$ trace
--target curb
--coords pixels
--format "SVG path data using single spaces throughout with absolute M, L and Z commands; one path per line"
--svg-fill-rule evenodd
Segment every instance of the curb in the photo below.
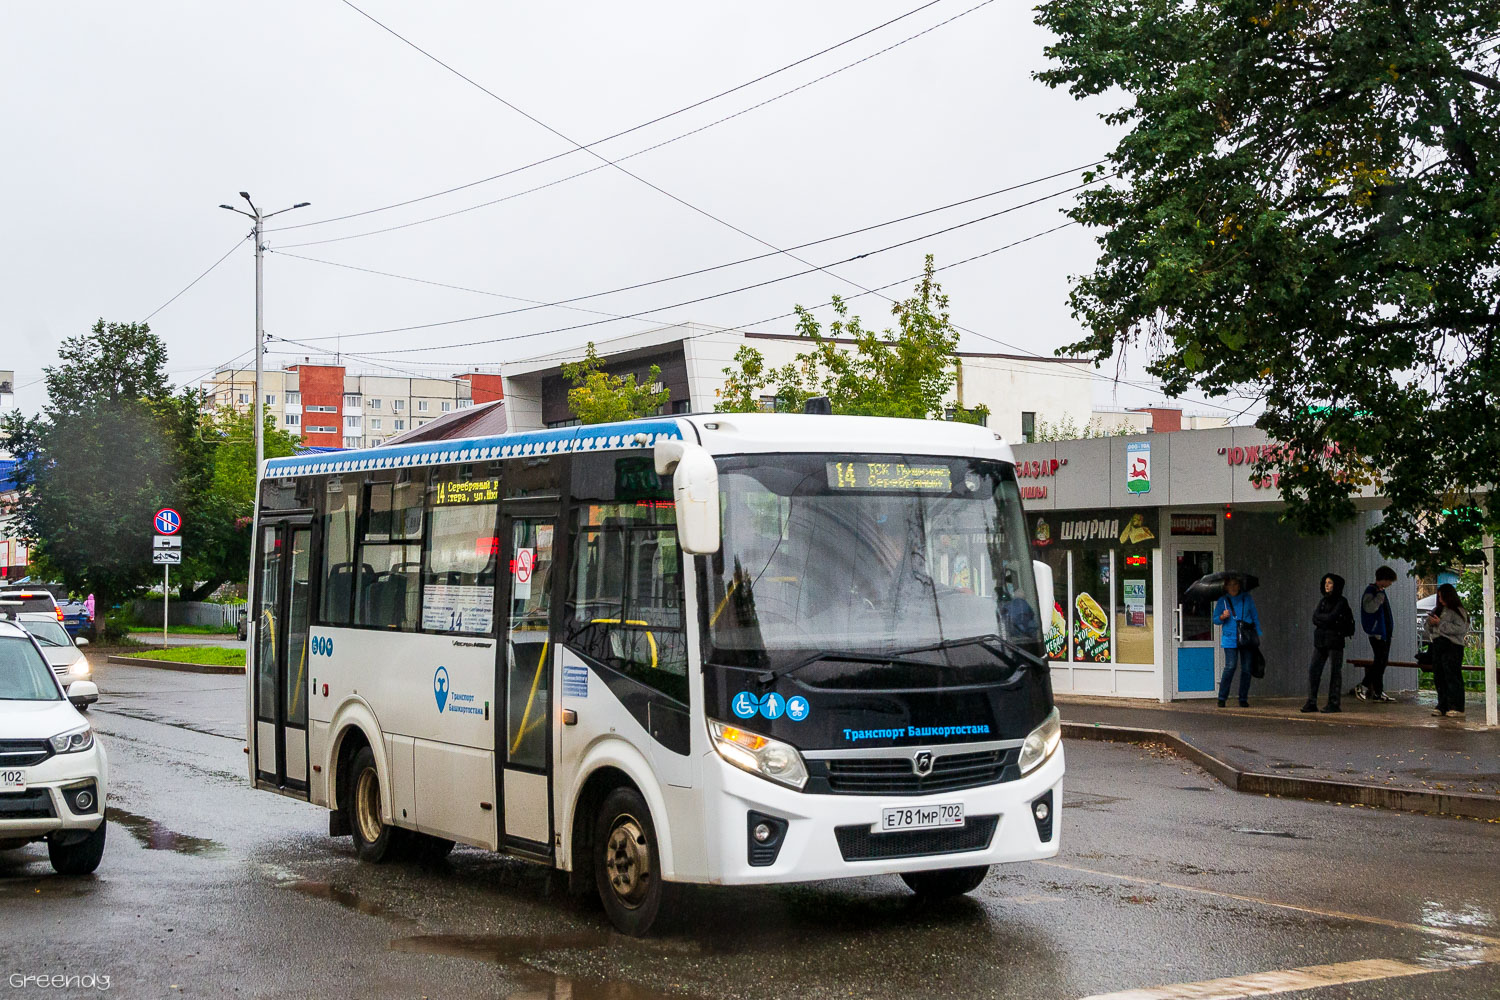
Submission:
M 174 671 L 209 674 L 244 675 L 247 669 L 242 666 L 214 665 L 190 663 L 181 661 L 159 660 L 116 655 L 106 656 L 106 663 L 134 666 L 143 666 Z
M 1461 794 L 1297 777 L 1241 770 L 1201 749 L 1175 731 L 1065 722 L 1061 728 L 1066 738 L 1110 742 L 1141 743 L 1156 742 L 1163 743 L 1208 772 L 1228 788 L 1243 793 L 1344 804 L 1355 804 L 1400 811 L 1485 820 L 1500 820 L 1500 796 L 1480 794 Z

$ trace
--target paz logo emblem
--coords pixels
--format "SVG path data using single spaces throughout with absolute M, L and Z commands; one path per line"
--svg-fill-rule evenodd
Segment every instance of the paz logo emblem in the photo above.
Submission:
M 444 711 L 449 692 L 449 675 L 446 667 L 440 666 L 434 674 L 434 696 L 440 713 Z
M 916 775 L 921 776 L 926 776 L 930 774 L 933 768 L 934 760 L 932 752 L 923 750 L 916 753 L 913 758 L 913 769 Z

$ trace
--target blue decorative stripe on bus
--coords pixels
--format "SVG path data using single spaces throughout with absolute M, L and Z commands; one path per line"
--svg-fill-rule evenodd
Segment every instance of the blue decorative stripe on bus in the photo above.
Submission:
M 418 444 L 272 459 L 267 462 L 266 478 L 314 474 L 337 473 L 460 462 L 484 461 L 527 456 L 610 450 L 652 446 L 657 439 L 681 439 L 684 435 L 676 420 L 638 420 L 628 422 L 570 427 L 475 438 L 428 442 Z M 644 435 L 644 442 L 636 442 L 637 435 Z

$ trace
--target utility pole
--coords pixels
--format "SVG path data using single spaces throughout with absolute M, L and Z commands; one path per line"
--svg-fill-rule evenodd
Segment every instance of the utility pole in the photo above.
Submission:
M 252 416 L 254 423 L 256 493 L 258 502 L 258 484 L 262 465 L 264 460 L 263 395 L 262 391 L 264 330 L 263 321 L 263 225 L 266 220 L 290 210 L 310 206 L 308 202 L 297 203 L 289 208 L 263 214 L 257 209 L 247 192 L 241 191 L 240 195 L 250 207 L 251 211 L 247 212 L 232 205 L 222 204 L 218 207 L 244 215 L 252 220 L 255 251 L 255 378 Z

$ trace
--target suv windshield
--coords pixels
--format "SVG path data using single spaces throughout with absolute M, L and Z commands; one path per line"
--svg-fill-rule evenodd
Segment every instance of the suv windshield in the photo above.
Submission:
M 993 662 L 1008 648 L 1039 658 L 1042 640 L 1024 520 L 1012 469 L 1004 463 L 958 458 L 795 454 L 719 457 L 723 544 L 710 561 L 707 602 L 709 660 L 727 665 L 783 670 L 816 660 L 837 660 L 840 656 L 910 660 L 957 666 Z
M 29 640 L 16 637 L 0 637 L 0 700 L 45 701 L 61 700 L 61 694 L 50 668 Z
M 46 620 L 23 620 L 19 623 L 29 632 L 44 646 L 68 647 L 74 644 L 63 625 L 54 619 Z

